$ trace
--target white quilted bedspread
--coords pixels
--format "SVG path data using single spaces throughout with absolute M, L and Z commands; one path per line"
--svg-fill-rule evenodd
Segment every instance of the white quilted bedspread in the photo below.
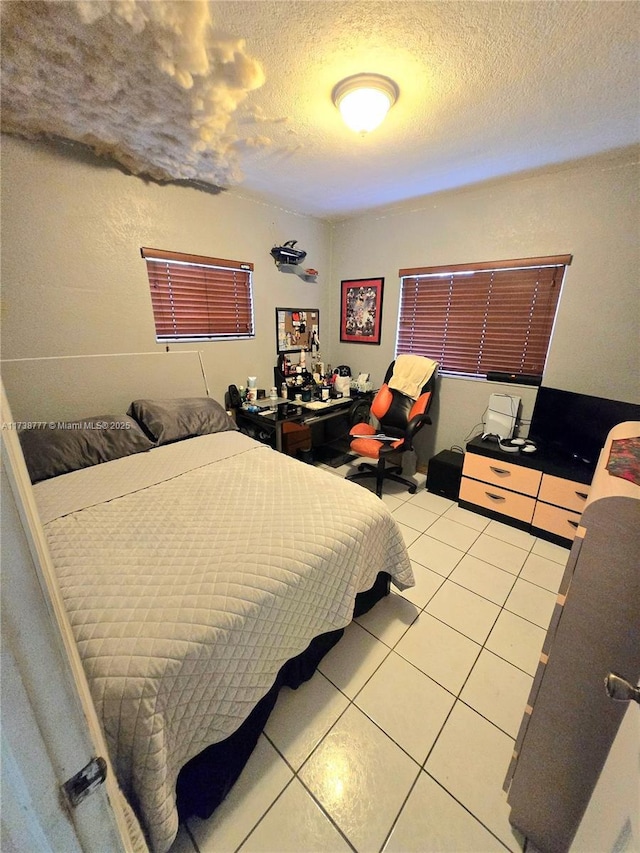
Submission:
M 154 852 L 165 853 L 178 831 L 174 788 L 180 767 L 204 748 L 232 734 L 271 687 L 282 664 L 305 649 L 313 637 L 350 623 L 356 593 L 371 587 L 379 571 L 388 571 L 400 589 L 415 583 L 401 533 L 383 502 L 361 487 L 277 453 L 235 432 L 192 439 L 73 473 L 37 485 L 35 489 L 56 572 L 121 787 L 137 811 Z

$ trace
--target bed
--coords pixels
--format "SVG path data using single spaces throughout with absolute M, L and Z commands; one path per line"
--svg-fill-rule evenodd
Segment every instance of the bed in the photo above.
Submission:
M 227 793 L 248 758 L 283 683 L 295 687 L 310 675 L 353 617 L 388 592 L 389 581 L 401 589 L 414 585 L 413 575 L 400 530 L 382 501 L 363 488 L 272 450 L 238 432 L 225 411 L 211 398 L 131 401 L 127 414 L 104 415 L 46 429 L 25 430 L 20 436 L 59 584 L 122 791 L 135 810 L 154 853 L 168 851 L 177 832 L 179 818 L 195 812 L 206 818 Z

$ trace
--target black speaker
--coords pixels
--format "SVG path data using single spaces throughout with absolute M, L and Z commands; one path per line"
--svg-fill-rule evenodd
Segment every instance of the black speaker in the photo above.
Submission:
M 458 500 L 464 458 L 464 454 L 458 452 L 445 450 L 430 459 L 428 464 L 427 471 L 426 489 L 430 492 L 447 498 L 454 501 Z
M 542 381 L 542 375 L 517 374 L 495 371 L 490 371 L 485 375 L 488 381 L 513 383 L 517 384 L 526 385 L 539 386 Z
M 242 402 L 237 386 L 233 385 L 229 385 L 227 393 L 228 399 L 228 406 L 233 409 L 242 407 Z

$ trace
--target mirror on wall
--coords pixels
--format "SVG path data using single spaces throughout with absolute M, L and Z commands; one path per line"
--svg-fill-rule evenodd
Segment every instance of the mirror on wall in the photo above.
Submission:
M 303 350 L 311 351 L 312 347 L 318 349 L 320 344 L 319 337 L 319 309 L 276 308 L 276 325 L 277 353 L 297 352 Z

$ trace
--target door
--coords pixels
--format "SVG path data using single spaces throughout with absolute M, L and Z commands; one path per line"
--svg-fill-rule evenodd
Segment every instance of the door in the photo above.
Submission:
M 1 429 L 2 591 L 2 849 L 9 851 L 106 851 L 147 851 L 139 826 L 117 785 L 76 647 L 54 579 L 47 545 L 37 514 L 33 493 L 3 388 L 2 392 Z M 60 786 L 97 757 L 105 758 L 108 773 L 104 784 L 74 808 L 64 805 Z
M 579 827 L 569 853 L 640 853 L 640 706 L 634 702 L 630 702 Z

